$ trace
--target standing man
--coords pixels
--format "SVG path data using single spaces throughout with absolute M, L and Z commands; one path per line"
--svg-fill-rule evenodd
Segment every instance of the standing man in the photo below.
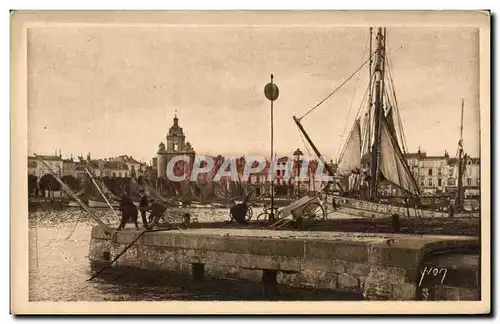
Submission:
M 143 225 L 144 228 L 149 229 L 148 221 L 146 216 L 146 212 L 147 212 L 149 206 L 148 199 L 146 192 L 144 190 L 140 190 L 141 197 L 139 203 L 139 208 Z
M 449 207 L 449 217 L 452 218 L 454 216 L 455 208 L 454 204 L 450 202 Z
M 117 231 L 119 231 L 125 227 L 127 223 L 134 223 L 135 227 L 137 230 L 139 229 L 137 221 L 138 211 L 137 207 L 135 206 L 133 202 L 127 195 L 128 194 L 123 194 L 121 198 L 120 205 L 119 209 L 122 213 L 121 221 Z
M 332 202 L 333 210 L 336 211 L 340 208 L 338 204 L 336 203 L 335 198 L 336 197 L 332 197 Z

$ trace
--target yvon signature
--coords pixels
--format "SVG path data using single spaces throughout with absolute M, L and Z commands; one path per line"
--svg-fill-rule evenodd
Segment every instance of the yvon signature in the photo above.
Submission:
M 447 273 L 447 269 L 446 268 L 426 267 L 422 270 L 421 271 L 421 277 L 419 282 L 419 286 L 421 286 L 423 279 L 427 276 L 431 276 L 435 277 L 442 276 L 441 279 L 441 284 L 443 283 Z

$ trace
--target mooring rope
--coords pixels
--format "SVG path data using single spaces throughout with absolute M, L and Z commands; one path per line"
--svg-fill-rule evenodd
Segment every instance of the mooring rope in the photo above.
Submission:
M 132 240 L 132 242 L 127 245 L 121 253 L 120 253 L 107 265 L 90 277 L 87 281 L 90 281 L 95 278 L 99 275 L 106 269 L 110 267 L 137 241 L 139 240 L 139 238 L 147 232 L 155 232 L 173 230 L 171 229 L 162 229 L 148 230 L 146 229 L 142 231 Z M 118 233 L 116 232 L 113 234 L 115 235 Z
M 75 224 L 69 235 L 66 239 L 67 240 L 69 240 L 72 236 L 74 233 L 79 222 L 81 217 L 83 216 L 79 215 L 76 222 L 75 223 Z
M 104 267 L 99 271 L 86 280 L 89 281 L 95 278 L 99 275 L 106 269 L 108 268 L 120 258 L 136 241 L 144 234 L 149 230 L 144 230 L 140 233 L 134 239 L 130 244 L 126 246 L 124 250 L 116 256 L 114 260 Z M 116 231 L 115 234 L 113 235 L 116 235 Z

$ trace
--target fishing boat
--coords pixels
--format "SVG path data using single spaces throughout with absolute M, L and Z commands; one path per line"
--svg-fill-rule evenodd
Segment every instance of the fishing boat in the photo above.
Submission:
M 407 149 L 403 127 L 392 77 L 390 62 L 387 57 L 386 28 L 377 28 L 375 40 L 375 48 L 373 52 L 373 28 L 370 29 L 368 57 L 356 71 L 327 97 L 301 117 L 292 116 L 307 149 L 309 145 L 320 160 L 326 161 L 304 128 L 303 119 L 324 102 L 368 65 L 368 85 L 351 129 L 339 155 L 336 168 L 332 165 L 325 163 L 325 168 L 330 178 L 324 189 L 327 203 L 333 209 L 333 201 L 346 213 L 358 216 L 371 218 L 388 217 L 396 213 L 408 217 L 443 217 L 443 211 L 423 209 L 420 201 L 421 193 L 413 174 L 406 160 Z M 459 171 L 459 191 L 463 197 L 461 186 L 463 174 L 462 151 L 461 149 Z M 459 203 L 463 203 L 463 199 L 458 199 Z
M 109 206 L 107 202 L 100 201 L 89 199 L 88 202 L 88 206 L 92 208 L 109 208 Z M 110 202 L 110 206 L 118 208 L 119 207 L 119 203 L 115 202 Z
M 69 200 L 67 206 L 70 207 L 76 207 L 80 208 L 80 207 L 79 203 L 73 200 Z

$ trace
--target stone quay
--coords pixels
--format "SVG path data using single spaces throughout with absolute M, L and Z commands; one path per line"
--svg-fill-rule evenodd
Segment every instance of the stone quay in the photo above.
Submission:
M 95 226 L 92 230 L 89 251 L 89 259 L 93 265 L 106 266 L 128 247 L 125 253 L 118 258 L 112 267 L 133 267 L 141 269 L 151 269 L 191 276 L 199 280 L 204 277 L 225 278 L 258 281 L 268 284 L 278 284 L 359 294 L 365 300 L 420 300 L 429 298 L 443 300 L 480 300 L 479 265 L 480 239 L 475 237 L 395 234 L 376 234 L 332 232 L 283 231 L 251 229 L 220 229 L 216 228 L 176 229 L 146 232 L 137 239 L 141 231 L 127 229 L 108 235 L 101 227 Z

